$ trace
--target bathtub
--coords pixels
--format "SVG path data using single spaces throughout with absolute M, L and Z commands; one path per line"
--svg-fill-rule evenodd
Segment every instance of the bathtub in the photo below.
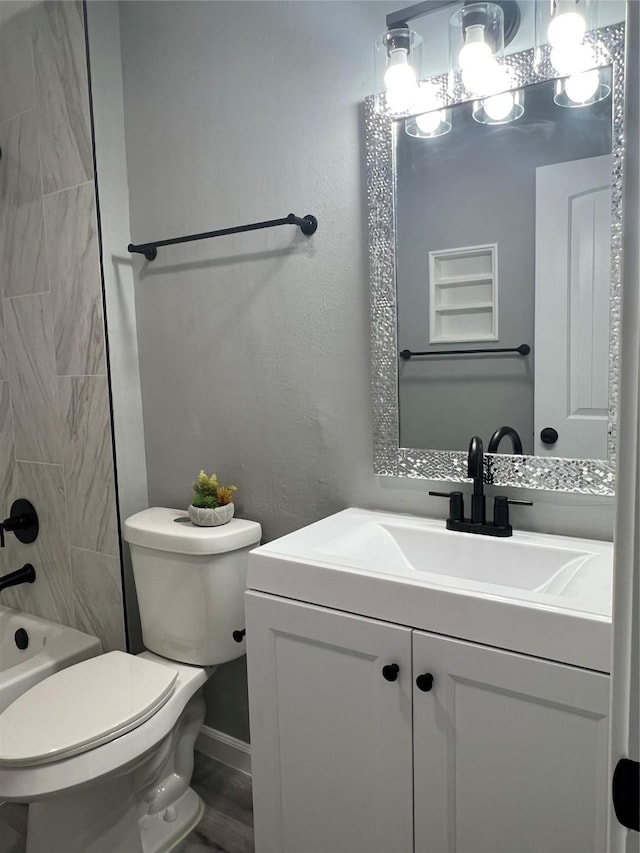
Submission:
M 8 608 L 0 606 L 0 713 L 19 696 L 31 687 L 54 672 L 101 653 L 101 643 L 97 638 L 68 627 Z

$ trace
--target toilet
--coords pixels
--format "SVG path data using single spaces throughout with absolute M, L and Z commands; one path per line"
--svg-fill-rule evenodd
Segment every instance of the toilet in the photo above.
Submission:
M 262 529 L 258 523 L 235 518 L 220 527 L 194 527 L 183 510 L 154 507 L 131 516 L 124 524 L 124 537 L 129 542 L 146 652 L 134 656 L 115 650 L 84 661 L 54 674 L 27 691 L 0 714 L 0 800 L 29 803 L 27 853 L 161 853 L 172 850 L 200 820 L 204 806 L 190 786 L 195 740 L 203 723 L 205 708 L 201 690 L 217 665 L 244 655 L 244 595 L 248 551 L 259 543 Z

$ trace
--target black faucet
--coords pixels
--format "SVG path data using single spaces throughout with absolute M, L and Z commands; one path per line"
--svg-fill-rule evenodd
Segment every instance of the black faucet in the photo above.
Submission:
M 446 493 L 430 491 L 429 495 L 449 498 L 449 516 L 446 521 L 446 526 L 449 530 L 501 537 L 511 536 L 513 532 L 509 519 L 509 504 L 532 505 L 530 501 L 514 500 L 498 494 L 494 499 L 494 518 L 492 522 L 486 521 L 486 499 L 484 493 L 484 463 L 483 444 L 480 436 L 473 436 L 469 445 L 467 467 L 467 476 L 473 480 L 473 492 L 471 498 L 471 518 L 464 518 L 464 501 L 463 492 L 457 491 Z M 509 427 L 500 429 L 512 429 Z
M 523 455 L 523 450 L 522 443 L 518 432 L 511 426 L 505 425 L 498 428 L 491 437 L 488 447 L 487 453 L 497 453 L 500 442 L 505 437 L 509 437 L 512 445 L 513 454 Z
M 471 501 L 471 522 L 474 524 L 484 524 L 486 521 L 486 500 L 484 494 L 484 467 L 483 442 L 479 436 L 473 436 L 470 442 L 468 452 L 467 477 L 473 480 L 473 491 Z
M 28 563 L 19 569 L 6 575 L 0 577 L 0 592 L 5 589 L 14 586 L 24 583 L 33 583 L 36 579 L 36 573 L 33 565 Z

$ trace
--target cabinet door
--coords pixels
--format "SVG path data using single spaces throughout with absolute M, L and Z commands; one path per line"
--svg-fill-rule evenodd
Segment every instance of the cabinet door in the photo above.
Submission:
M 415 846 L 417 853 L 452 851 L 471 853 L 588 853 L 606 849 L 607 759 L 609 680 L 607 675 L 415 631 L 414 636 L 414 675 L 433 674 L 433 688 L 422 693 L 414 683 Z
M 412 731 L 411 684 L 411 629 L 252 592 L 246 594 L 247 649 L 256 853 L 410 853 L 413 848 Z M 385 680 L 381 668 L 394 663 L 400 667 L 395 681 Z

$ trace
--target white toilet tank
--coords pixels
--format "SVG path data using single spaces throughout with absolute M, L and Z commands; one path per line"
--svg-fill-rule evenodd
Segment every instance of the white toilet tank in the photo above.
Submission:
M 233 632 L 244 628 L 244 604 L 248 551 L 260 543 L 261 527 L 257 522 L 233 518 L 229 523 L 215 527 L 197 527 L 192 524 L 184 510 L 153 507 L 133 515 L 125 521 L 124 536 L 130 547 L 144 643 L 149 650 L 169 659 L 200 666 L 221 664 L 245 654 L 245 643 L 234 641 Z

